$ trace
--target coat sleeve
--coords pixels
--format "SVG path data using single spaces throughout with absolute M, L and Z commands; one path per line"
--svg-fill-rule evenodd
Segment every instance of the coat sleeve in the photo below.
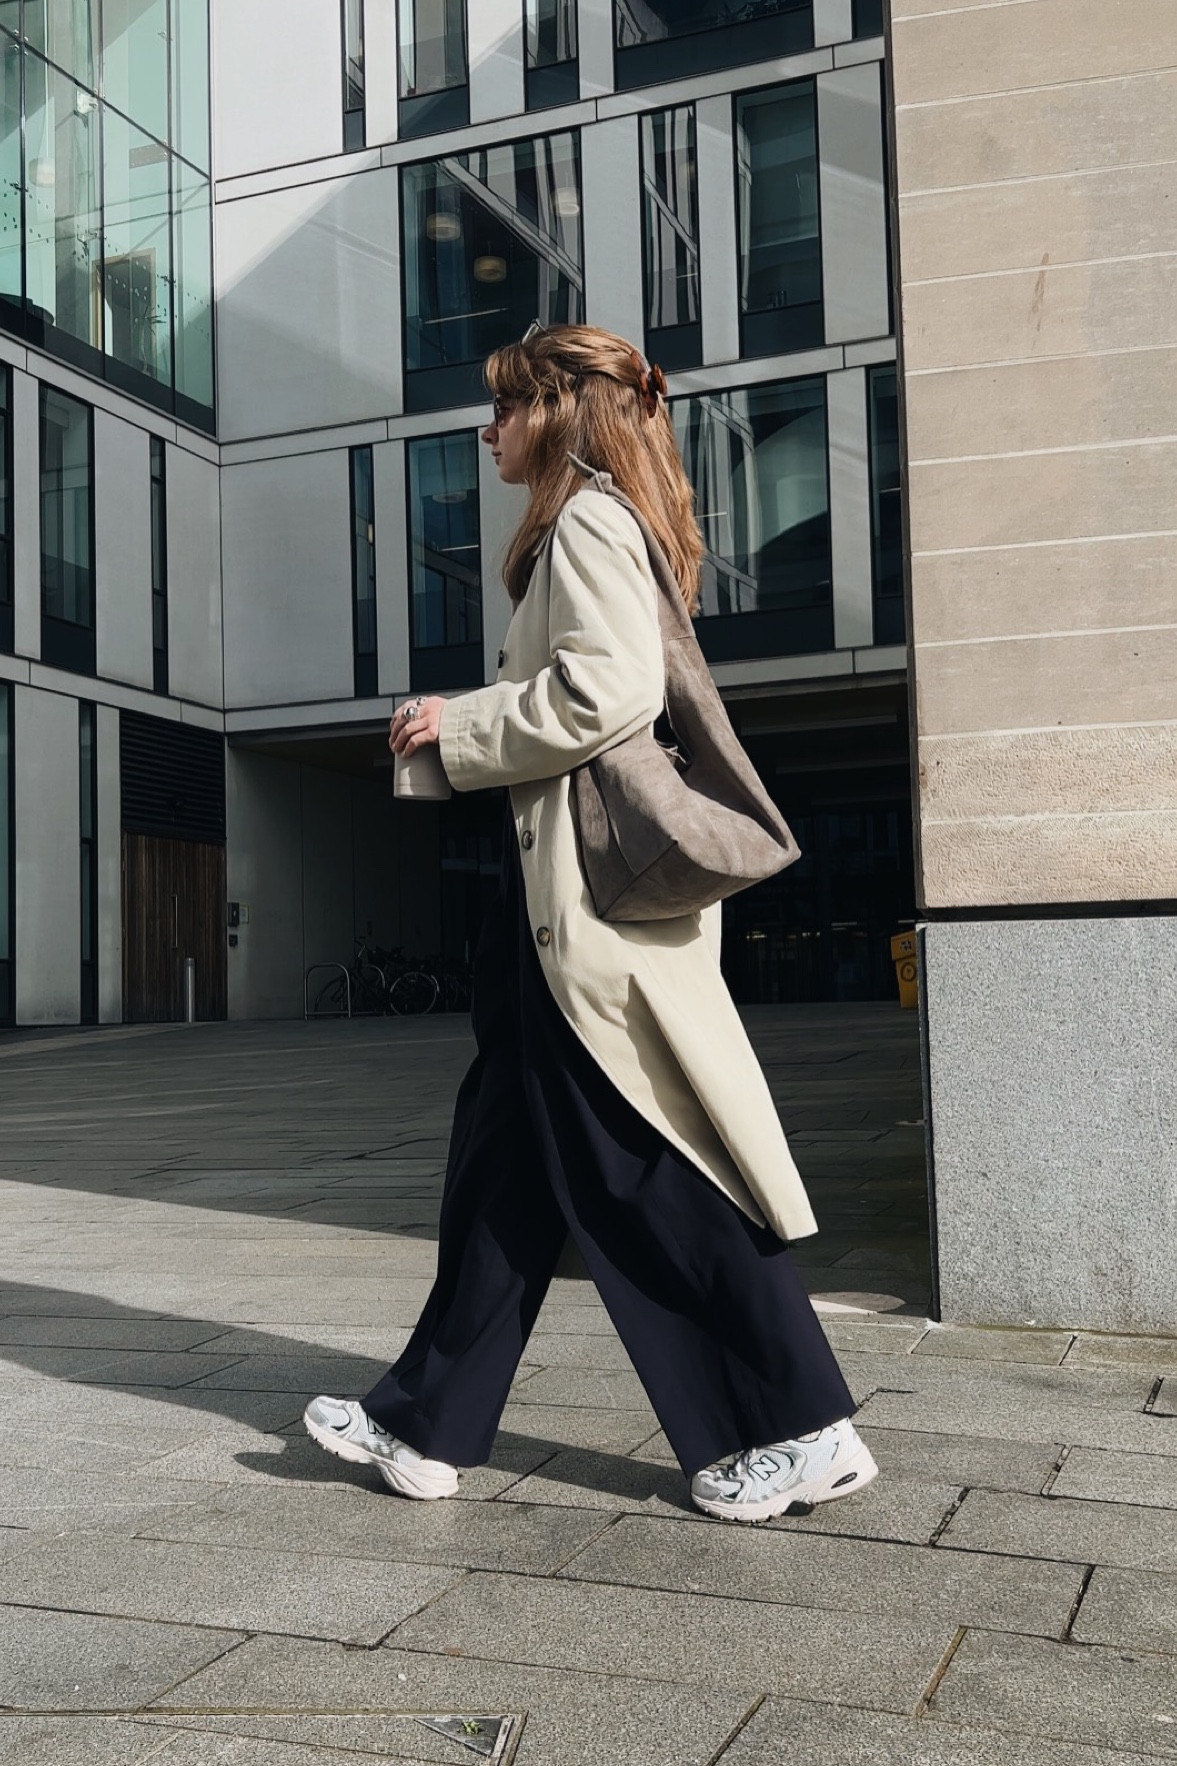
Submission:
M 550 563 L 549 638 L 550 662 L 533 678 L 519 682 L 500 681 L 446 703 L 440 724 L 440 757 L 451 784 L 460 791 L 524 783 L 566 773 L 654 721 L 664 704 L 664 662 L 658 618 L 657 589 L 638 527 L 626 510 L 601 492 L 582 492 L 571 499 L 559 516 L 553 532 Z

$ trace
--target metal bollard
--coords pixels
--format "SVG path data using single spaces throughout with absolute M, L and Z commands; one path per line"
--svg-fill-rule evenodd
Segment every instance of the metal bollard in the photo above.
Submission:
M 194 1024 L 196 1020 L 196 965 L 194 957 L 186 957 L 184 963 L 184 1000 L 185 1020 L 186 1024 Z

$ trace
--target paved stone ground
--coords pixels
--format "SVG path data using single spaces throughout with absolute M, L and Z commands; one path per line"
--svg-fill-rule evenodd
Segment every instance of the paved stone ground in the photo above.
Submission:
M 466 1474 L 457 1502 L 413 1505 L 314 1449 L 297 1422 L 307 1394 L 362 1390 L 402 1342 L 427 1291 L 450 1101 L 471 1046 L 462 1019 L 28 1034 L 0 1039 L 0 1403 L 0 1762 L 44 1766 L 339 1766 L 344 1762 L 516 1760 L 525 1766 L 772 1766 L 806 1756 L 864 1766 L 1120 1766 L 1177 1755 L 1177 1341 L 929 1327 L 917 1047 L 911 1016 L 881 1008 L 752 1011 L 748 1017 L 825 1229 L 798 1252 L 847 1371 L 884 1476 L 858 1499 L 748 1533 L 694 1516 L 647 1403 L 587 1282 L 557 1280 L 521 1371 L 492 1465 Z

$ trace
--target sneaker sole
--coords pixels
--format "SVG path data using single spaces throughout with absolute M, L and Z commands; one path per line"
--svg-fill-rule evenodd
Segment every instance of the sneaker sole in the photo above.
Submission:
M 396 1493 L 422 1500 L 435 1500 L 454 1495 L 458 1487 L 457 1473 L 447 1477 L 436 1474 L 422 1474 L 420 1470 L 393 1463 L 349 1441 L 328 1427 L 318 1423 L 304 1411 L 303 1422 L 310 1437 L 327 1452 L 349 1463 L 373 1466 L 380 1472 L 386 1483 Z
M 833 1465 L 823 1479 L 790 1488 L 756 1505 L 725 1503 L 692 1496 L 693 1505 L 713 1518 L 749 1525 L 753 1525 L 789 1514 L 806 1515 L 817 1505 L 853 1496 L 870 1484 L 878 1476 L 878 1467 L 866 1445 L 862 1442 L 848 1461 Z

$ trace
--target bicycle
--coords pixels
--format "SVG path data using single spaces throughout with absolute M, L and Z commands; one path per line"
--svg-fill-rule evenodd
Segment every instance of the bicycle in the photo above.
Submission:
M 388 985 L 382 967 L 375 961 L 364 937 L 357 942 L 352 962 L 347 968 L 347 979 L 341 974 L 335 974 L 323 985 L 316 997 L 312 1015 L 349 1015 L 349 980 L 350 984 L 350 1015 L 379 1015 L 388 1011 Z
M 385 990 L 386 1010 L 395 1015 L 421 1015 L 432 1010 L 438 995 L 437 979 L 416 959 L 406 958 L 402 949 L 384 950 L 374 946 L 368 954 L 378 963 Z

